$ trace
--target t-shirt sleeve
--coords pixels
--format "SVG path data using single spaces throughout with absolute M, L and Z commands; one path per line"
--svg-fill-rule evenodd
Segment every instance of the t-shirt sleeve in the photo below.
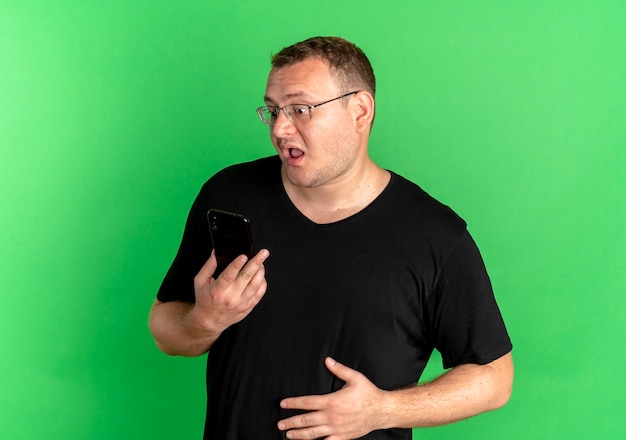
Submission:
M 177 253 L 157 293 L 157 299 L 163 302 L 180 301 L 192 303 L 196 301 L 193 284 L 194 278 L 202 266 L 209 258 L 212 248 L 208 226 L 207 214 L 201 191 L 192 205 L 186 223 L 181 243 Z
M 482 258 L 476 245 L 469 233 L 465 231 L 444 262 L 436 281 L 435 290 L 429 302 L 429 306 L 433 324 L 432 328 L 435 348 L 441 353 L 444 369 L 467 363 L 486 364 L 511 351 L 512 345 L 502 317 L 494 296 L 492 286 Z

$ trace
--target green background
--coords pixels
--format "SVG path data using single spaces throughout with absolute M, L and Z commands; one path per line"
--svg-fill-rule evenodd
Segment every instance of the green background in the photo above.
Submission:
M 625 199 L 626 121 L 626 2 L 620 1 L 317 1 L 313 2 L 0 0 L 0 281 L 2 300 L 0 327 L 0 439 L 95 439 L 200 438 L 204 414 L 204 359 L 170 358 L 156 350 L 146 325 L 149 306 L 177 248 L 189 206 L 205 178 L 226 165 L 274 153 L 265 128 L 253 111 L 262 101 L 271 52 L 313 35 L 340 35 L 356 42 L 370 57 L 378 78 L 377 116 L 370 144 L 372 156 L 382 165 L 414 180 L 465 218 L 482 251 L 515 347 L 516 379 L 512 401 L 501 410 L 446 427 L 416 431 L 415 439 L 484 438 L 616 438 L 624 436 L 626 269 Z M 436 358 L 426 373 L 429 378 L 441 371 Z

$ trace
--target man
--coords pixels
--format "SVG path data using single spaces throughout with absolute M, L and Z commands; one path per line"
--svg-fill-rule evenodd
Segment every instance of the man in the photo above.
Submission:
M 376 165 L 368 156 L 368 139 L 374 117 L 375 79 L 369 61 L 360 49 L 344 39 L 316 37 L 286 48 L 273 57 L 265 95 L 265 106 L 257 110 L 262 121 L 268 124 L 276 156 L 230 167 L 214 175 L 203 187 L 191 209 L 180 249 L 159 291 L 150 316 L 150 327 L 158 346 L 167 354 L 193 356 L 209 353 L 207 370 L 208 402 L 204 439 L 411 439 L 411 428 L 446 424 L 503 406 L 511 394 L 513 371 L 510 340 L 497 307 L 481 257 L 462 220 L 409 181 Z M 206 214 L 210 207 L 248 215 L 258 253 L 252 258 L 238 257 L 215 279 L 216 260 L 212 251 Z M 433 349 L 440 350 L 447 373 L 427 384 L 416 385 Z

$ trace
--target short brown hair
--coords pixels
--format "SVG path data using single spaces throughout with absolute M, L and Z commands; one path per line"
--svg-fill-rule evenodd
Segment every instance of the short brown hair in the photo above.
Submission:
M 279 52 L 271 57 L 272 68 L 279 68 L 291 65 L 310 58 L 317 58 L 329 64 L 330 68 L 337 76 L 339 86 L 344 89 L 343 93 L 347 93 L 358 90 L 365 90 L 375 96 L 376 83 L 374 73 L 368 58 L 363 51 L 354 44 L 340 37 L 323 37 L 317 36 L 284 48 Z

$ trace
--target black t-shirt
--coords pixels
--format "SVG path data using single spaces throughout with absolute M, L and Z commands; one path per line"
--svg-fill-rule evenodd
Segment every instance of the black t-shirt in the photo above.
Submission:
M 279 401 L 285 397 L 329 393 L 342 388 L 343 382 L 329 373 L 323 363 L 327 355 L 366 375 L 379 388 L 390 390 L 416 384 L 434 348 L 441 352 L 445 369 L 464 363 L 486 364 L 512 350 L 482 259 L 463 221 L 452 211 L 429 196 L 416 185 L 394 173 L 383 193 L 361 212 L 333 224 L 315 224 L 299 212 L 288 198 L 280 178 L 280 160 L 275 156 L 223 169 L 206 183 L 192 206 L 179 251 L 156 297 L 161 301 L 194 301 L 193 278 L 210 255 L 211 245 L 206 215 L 209 207 L 240 213 L 250 217 L 255 249 L 268 248 L 271 254 L 265 264 L 268 289 L 263 299 L 243 321 L 225 330 L 208 354 L 207 380 L 208 398 L 205 439 L 234 440 L 285 439 L 276 426 L 279 420 L 296 413 L 279 408 Z M 368 439 L 411 439 L 411 429 L 396 429 L 369 433 Z

